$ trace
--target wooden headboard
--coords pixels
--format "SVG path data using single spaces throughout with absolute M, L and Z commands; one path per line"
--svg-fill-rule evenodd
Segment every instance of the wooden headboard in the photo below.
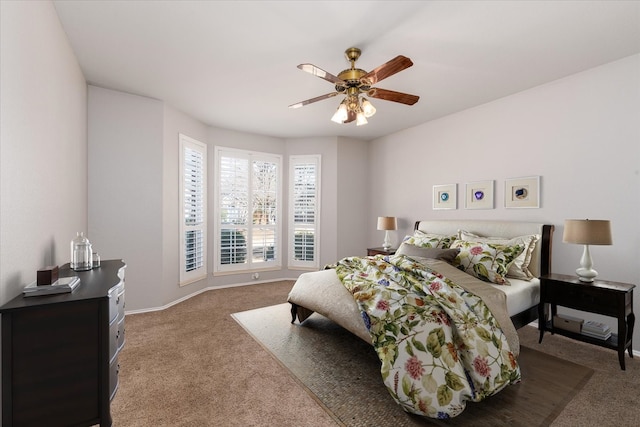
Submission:
M 465 230 L 478 236 L 511 238 L 524 235 L 537 234 L 541 235 L 541 239 L 538 242 L 532 254 L 531 262 L 528 268 L 536 277 L 551 273 L 551 262 L 552 236 L 554 229 L 553 225 L 537 223 L 512 221 L 482 220 L 424 220 L 415 222 L 415 229 L 429 233 L 455 235 L 460 230 Z

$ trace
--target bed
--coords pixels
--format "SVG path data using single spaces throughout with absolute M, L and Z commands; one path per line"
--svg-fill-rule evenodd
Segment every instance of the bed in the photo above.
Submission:
M 387 387 L 394 398 L 408 412 L 439 418 L 449 418 L 462 412 L 466 400 L 478 401 L 504 387 L 502 383 L 483 396 L 475 396 L 477 381 L 469 381 L 471 391 L 455 390 L 459 384 L 450 379 L 457 374 L 448 373 L 440 379 L 448 384 L 433 389 L 433 399 L 422 397 L 418 399 L 411 373 L 389 378 L 391 368 L 386 366 L 380 337 L 372 335 L 370 320 L 363 307 L 362 300 L 354 297 L 361 288 L 360 279 L 369 275 L 395 274 L 406 265 L 417 265 L 420 277 L 430 277 L 430 285 L 449 286 L 448 278 L 454 283 L 449 291 L 464 288 L 460 293 L 465 299 L 469 294 L 479 296 L 480 302 L 474 304 L 496 313 L 487 324 L 492 338 L 486 340 L 495 350 L 481 348 L 483 354 L 510 349 L 509 358 L 516 359 L 520 348 L 515 330 L 537 319 L 537 307 L 539 300 L 539 276 L 550 273 L 553 226 L 540 223 L 480 220 L 428 220 L 416 222 L 413 234 L 405 238 L 396 256 L 350 257 L 340 261 L 332 268 L 301 274 L 291 290 L 287 299 L 291 305 L 292 324 L 297 319 L 303 327 L 305 320 L 315 312 L 328 318 L 375 347 L 383 364 L 382 373 Z M 516 248 L 507 271 L 489 271 L 479 263 L 472 263 L 485 255 L 475 256 L 478 247 L 488 250 Z M 400 340 L 407 348 L 405 367 L 409 367 L 417 351 L 434 354 L 434 348 L 426 348 L 413 338 L 421 332 L 410 333 Z M 515 370 L 501 373 L 504 381 L 512 383 L 520 379 L 516 362 L 512 361 Z M 416 365 L 422 381 L 419 386 L 427 389 L 437 387 L 422 378 L 423 368 L 431 363 L 422 361 Z M 440 328 L 435 328 L 439 334 L 436 339 L 433 330 L 426 331 L 424 337 L 428 347 L 430 338 L 445 342 Z M 457 250 L 453 264 L 450 254 L 442 258 L 421 255 L 425 253 L 443 254 L 448 250 Z M 360 268 L 378 268 L 365 273 L 351 271 L 355 264 Z M 459 400 L 451 399 L 451 392 L 460 392 Z M 494 323 L 498 324 L 499 336 L 494 335 Z M 386 325 L 385 329 L 397 331 L 398 327 Z M 398 346 L 393 346 L 393 358 L 399 357 L 396 353 Z M 451 365 L 451 360 L 442 359 Z M 388 281 L 385 277 L 378 282 Z M 414 253 L 417 246 L 420 250 Z

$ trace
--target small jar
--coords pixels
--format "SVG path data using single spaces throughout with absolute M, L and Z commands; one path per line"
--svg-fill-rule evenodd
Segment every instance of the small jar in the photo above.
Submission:
M 92 257 L 92 264 L 93 268 L 97 268 L 100 267 L 100 257 L 98 253 L 97 252 L 93 252 Z

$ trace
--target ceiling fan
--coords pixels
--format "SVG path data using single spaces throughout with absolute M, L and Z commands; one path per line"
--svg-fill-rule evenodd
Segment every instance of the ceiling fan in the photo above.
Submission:
M 331 120 L 337 123 L 349 123 L 355 121 L 358 126 L 366 124 L 368 118 L 374 115 L 376 110 L 370 102 L 365 98 L 364 94 L 369 97 L 411 105 L 415 104 L 419 100 L 419 96 L 373 87 L 372 86 L 384 79 L 412 66 L 413 62 L 407 57 L 400 55 L 369 72 L 355 67 L 355 63 L 361 54 L 361 50 L 353 46 L 345 51 L 345 56 L 351 64 L 350 68 L 342 71 L 336 76 L 314 65 L 306 63 L 298 65 L 299 69 L 335 84 L 335 92 L 333 92 L 290 105 L 289 108 L 297 108 L 341 94 L 347 94 Z

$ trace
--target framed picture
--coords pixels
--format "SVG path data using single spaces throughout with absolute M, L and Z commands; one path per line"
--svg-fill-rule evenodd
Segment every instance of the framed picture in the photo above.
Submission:
M 442 209 L 457 209 L 457 184 L 448 184 L 444 185 L 433 185 L 433 210 Z
M 494 195 L 493 197 L 494 182 L 492 179 L 487 181 L 482 181 L 467 183 L 466 185 L 465 200 L 465 209 L 494 209 Z
M 508 179 L 505 182 L 505 208 L 539 208 L 540 204 L 540 176 L 532 176 L 527 177 Z

